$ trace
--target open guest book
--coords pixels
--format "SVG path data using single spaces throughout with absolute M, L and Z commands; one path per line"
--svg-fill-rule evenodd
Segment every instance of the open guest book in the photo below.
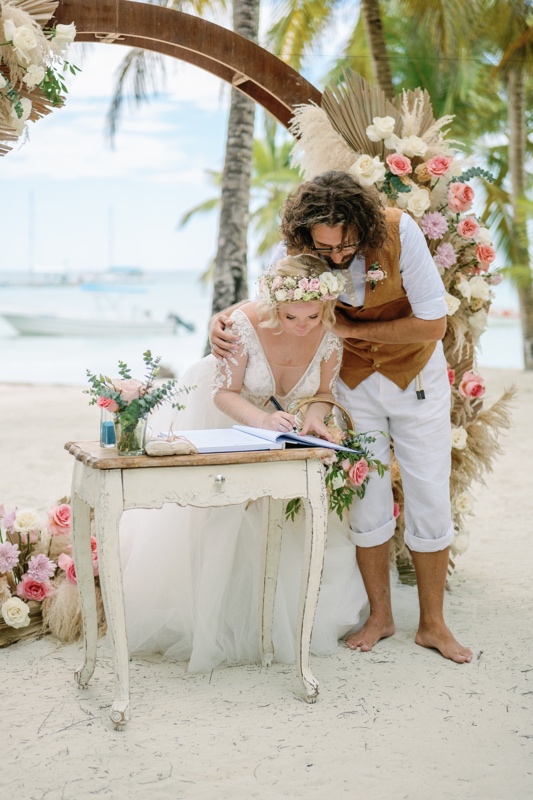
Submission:
M 231 428 L 175 431 L 175 435 L 184 438 L 194 445 L 200 454 L 209 453 L 238 452 L 283 449 L 287 447 L 322 447 L 342 451 L 359 453 L 360 451 L 330 442 L 317 437 L 308 435 L 302 436 L 296 432 L 287 432 L 283 433 L 254 427 L 236 425 Z M 160 437 L 166 438 L 168 433 L 160 433 Z

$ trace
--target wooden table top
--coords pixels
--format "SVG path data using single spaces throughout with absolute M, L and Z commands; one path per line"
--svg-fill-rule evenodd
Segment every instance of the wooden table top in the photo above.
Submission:
M 286 461 L 321 460 L 331 455 L 333 451 L 329 448 L 311 447 L 300 447 L 277 450 L 268 450 L 240 452 L 160 456 L 119 456 L 115 448 L 102 448 L 99 442 L 67 442 L 63 447 L 79 461 L 91 468 L 102 470 L 151 468 L 158 467 L 176 467 L 197 466 Z

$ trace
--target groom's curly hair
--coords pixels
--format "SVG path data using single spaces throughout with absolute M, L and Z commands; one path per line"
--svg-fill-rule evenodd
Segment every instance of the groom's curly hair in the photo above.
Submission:
M 288 251 L 300 253 L 313 248 L 311 230 L 318 225 L 326 225 L 330 227 L 343 226 L 345 235 L 354 234 L 359 242 L 358 252 L 362 253 L 367 249 L 376 249 L 382 246 L 387 236 L 387 232 L 383 210 L 378 194 L 374 190 L 361 187 L 350 174 L 339 171 L 328 171 L 303 183 L 285 201 L 280 229 Z

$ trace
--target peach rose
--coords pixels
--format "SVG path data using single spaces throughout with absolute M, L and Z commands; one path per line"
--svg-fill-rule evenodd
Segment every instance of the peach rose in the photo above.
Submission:
M 426 166 L 429 173 L 434 177 L 439 178 L 447 174 L 453 161 L 453 158 L 441 155 L 437 155 L 426 162 Z
M 97 398 L 97 406 L 104 409 L 108 410 L 111 414 L 119 411 L 119 407 L 116 401 L 110 398 L 102 397 Z
M 415 169 L 415 173 L 417 176 L 419 182 L 423 183 L 427 182 L 431 180 L 431 175 L 427 167 L 427 165 L 424 161 L 424 163 L 418 165 Z
M 473 399 L 481 397 L 485 391 L 484 379 L 478 374 L 466 370 L 462 378 L 458 388 L 460 394 L 467 399 Z
M 48 581 L 38 581 L 33 579 L 27 574 L 25 574 L 17 585 L 17 595 L 24 600 L 33 600 L 41 603 L 45 598 L 50 596 L 54 590 L 51 583 Z
M 479 232 L 480 227 L 478 223 L 475 218 L 470 216 L 465 218 L 458 223 L 457 227 L 457 231 L 459 235 L 466 239 L 475 239 L 475 238 Z
M 455 370 L 448 364 L 447 365 L 447 373 L 449 382 L 452 387 L 455 384 L 456 376 Z
M 115 379 L 113 382 L 113 387 L 118 391 L 119 391 L 125 403 L 129 404 L 134 400 L 139 399 L 141 395 L 141 390 L 143 386 L 142 382 L 135 379 Z
M 476 246 L 476 257 L 480 263 L 485 269 L 495 260 L 496 254 L 495 249 L 490 245 L 478 243 Z
M 368 474 L 369 470 L 367 461 L 364 458 L 352 465 L 348 472 L 348 477 L 351 483 L 355 486 L 361 486 L 364 482 Z
M 48 524 L 48 531 L 53 535 L 69 533 L 71 529 L 71 507 L 67 504 L 61 504 L 48 509 L 48 515 L 49 519 Z
M 75 567 L 73 559 L 64 553 L 61 553 L 57 561 L 59 568 L 65 571 L 67 581 L 75 586 L 77 584 L 77 580 Z
M 450 185 L 448 193 L 448 205 L 451 210 L 459 213 L 470 209 L 474 198 L 474 190 L 467 184 L 459 182 L 455 182 Z
M 412 167 L 410 159 L 403 155 L 398 153 L 387 155 L 386 162 L 391 172 L 395 175 L 400 176 L 404 176 L 412 172 Z

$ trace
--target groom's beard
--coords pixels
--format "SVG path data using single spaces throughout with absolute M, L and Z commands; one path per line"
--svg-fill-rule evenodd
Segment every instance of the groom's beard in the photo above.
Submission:
M 335 270 L 344 270 L 348 269 L 355 256 L 353 253 L 343 258 L 343 260 L 339 263 L 334 262 L 329 256 L 322 255 L 321 257 L 326 263 L 330 269 Z

